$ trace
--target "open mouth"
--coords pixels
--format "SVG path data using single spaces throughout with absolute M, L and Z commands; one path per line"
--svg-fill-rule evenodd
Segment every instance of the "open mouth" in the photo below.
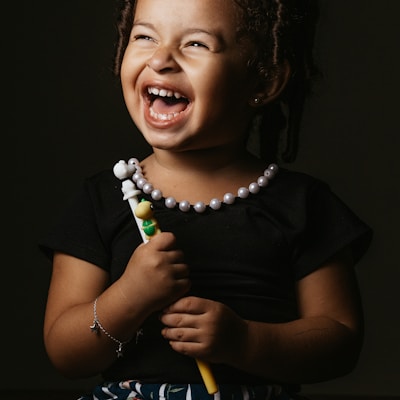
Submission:
M 149 104 L 149 109 L 150 115 L 153 119 L 161 121 L 170 121 L 178 117 L 182 113 L 186 110 L 190 102 L 189 99 L 182 95 L 181 93 L 170 90 L 153 87 L 147 87 L 147 93 Z

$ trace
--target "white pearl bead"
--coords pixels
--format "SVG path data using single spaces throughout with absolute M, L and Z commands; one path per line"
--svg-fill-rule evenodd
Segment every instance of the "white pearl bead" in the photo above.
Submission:
M 190 203 L 188 201 L 184 200 L 179 203 L 179 209 L 184 212 L 188 212 L 190 209 Z
M 238 197 L 242 198 L 243 199 L 248 197 L 249 195 L 249 189 L 248 189 L 244 187 L 240 187 L 238 190 Z
M 257 181 L 258 185 L 261 187 L 266 187 L 268 184 L 268 178 L 265 176 L 260 176 Z
M 133 174 L 132 181 L 136 184 L 137 188 L 142 190 L 146 194 L 150 194 L 153 200 L 158 201 L 163 198 L 162 192 L 159 190 L 154 188 L 152 184 L 146 180 L 142 172 L 139 160 L 135 158 L 130 158 L 127 163 L 120 161 L 117 166 L 119 168 L 114 167 L 114 174 L 119 178 L 119 170 L 120 164 L 127 170 L 131 171 L 130 174 Z M 237 194 L 238 197 L 244 199 L 248 197 L 250 193 L 253 194 L 257 194 L 262 187 L 266 187 L 271 179 L 275 176 L 279 169 L 277 164 L 272 163 L 265 170 L 262 176 L 258 177 L 257 182 L 253 182 L 249 184 L 248 188 L 244 187 L 239 187 Z M 231 193 L 226 193 L 223 198 L 223 202 L 217 198 L 213 198 L 210 202 L 209 207 L 214 210 L 218 210 L 221 208 L 223 203 L 228 204 L 233 204 L 237 198 Z M 189 212 L 192 206 L 188 201 L 184 200 L 179 203 L 179 209 L 184 212 Z M 201 213 L 205 211 L 207 207 L 203 202 L 199 201 L 194 204 L 193 207 L 196 212 Z M 172 197 L 165 198 L 165 206 L 170 209 L 174 208 L 177 204 L 176 200 Z M 120 179 L 126 177 L 121 176 Z
M 136 182 L 140 179 L 144 177 L 143 176 L 141 173 L 135 173 L 132 178 L 133 181 Z
M 273 174 L 273 172 L 271 170 L 267 169 L 264 171 L 264 176 L 268 178 L 268 179 L 272 178 Z
M 270 179 L 271 179 L 275 176 L 278 171 L 278 166 L 275 164 L 270 164 L 266 170 L 264 171 L 264 175 Z
M 165 199 L 165 203 L 166 207 L 171 209 L 175 207 L 176 205 L 176 201 L 173 197 L 169 197 Z
M 233 204 L 235 200 L 235 196 L 231 193 L 226 193 L 224 196 L 224 203 L 229 204 Z
M 138 166 L 139 164 L 139 160 L 136 158 L 131 158 L 128 160 L 128 164 L 134 165 Z
M 141 178 L 139 179 L 138 179 L 136 183 L 138 188 L 141 189 L 143 189 L 144 186 L 147 182 L 145 178 Z
M 152 184 L 148 182 L 143 186 L 143 192 L 147 194 L 153 193 L 152 192 L 154 189 Z
M 250 193 L 255 194 L 257 194 L 260 190 L 260 186 L 255 182 L 254 182 L 249 185 L 249 189 Z
M 160 190 L 156 189 L 152 191 L 151 194 L 152 199 L 157 201 L 160 200 L 161 200 L 162 196 L 162 192 Z
M 216 198 L 213 198 L 210 202 L 209 206 L 214 210 L 216 210 L 220 209 L 222 204 L 220 200 Z
M 277 171 L 278 173 L 279 168 L 277 164 L 273 163 L 269 165 L 268 169 L 270 169 L 272 171 L 276 173 Z
M 206 206 L 203 202 L 199 201 L 194 204 L 194 208 L 196 212 L 201 213 L 205 211 L 206 207 Z

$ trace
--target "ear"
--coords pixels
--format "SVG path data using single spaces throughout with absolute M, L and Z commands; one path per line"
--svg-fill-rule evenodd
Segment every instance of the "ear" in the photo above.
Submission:
M 250 106 L 257 107 L 264 106 L 278 98 L 285 89 L 290 78 L 291 73 L 291 69 L 289 64 L 286 60 L 274 72 L 275 76 L 271 79 L 270 77 L 262 77 L 259 82 L 252 98 L 250 101 Z

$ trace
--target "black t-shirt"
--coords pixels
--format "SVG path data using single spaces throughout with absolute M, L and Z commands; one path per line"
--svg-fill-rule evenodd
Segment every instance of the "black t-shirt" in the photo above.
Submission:
M 166 208 L 163 200 L 155 201 L 145 194 L 139 196 L 152 201 L 157 221 L 162 231 L 173 232 L 190 268 L 191 290 L 189 294 L 223 302 L 245 319 L 269 322 L 286 322 L 297 318 L 295 287 L 296 281 L 319 268 L 332 256 L 348 245 L 352 248 L 354 260 L 358 261 L 368 248 L 372 235 L 371 229 L 363 222 L 321 181 L 301 173 L 281 169 L 276 177 L 257 194 L 252 194 L 246 199 L 236 198 L 235 204 L 227 205 L 216 211 L 208 207 L 204 213 L 188 212 Z M 128 203 L 123 198 L 120 182 L 110 169 L 85 180 L 84 184 L 57 224 L 39 245 L 51 257 L 53 250 L 59 250 L 92 263 L 109 272 L 111 284 L 120 277 L 132 253 L 142 240 Z M 136 379 L 152 382 L 202 382 L 194 360 L 174 352 L 160 334 L 161 325 L 156 314 L 145 322 L 138 343 L 133 340 L 126 348 L 124 357 L 117 360 L 103 375 L 108 380 Z M 223 365 L 214 365 L 213 370 L 218 383 L 263 383 L 262 379 Z

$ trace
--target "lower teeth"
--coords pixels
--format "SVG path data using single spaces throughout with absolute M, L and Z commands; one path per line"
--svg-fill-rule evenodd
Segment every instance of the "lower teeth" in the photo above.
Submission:
M 171 120 L 179 115 L 181 113 L 174 113 L 164 114 L 156 113 L 151 107 L 150 110 L 150 114 L 153 118 L 158 119 L 163 121 L 170 120 Z

